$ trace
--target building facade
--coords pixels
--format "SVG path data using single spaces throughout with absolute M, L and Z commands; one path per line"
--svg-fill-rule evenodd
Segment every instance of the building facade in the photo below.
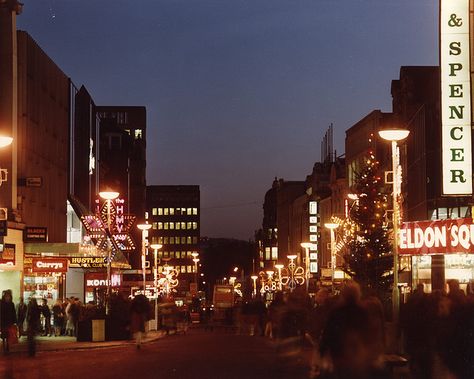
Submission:
M 152 185 L 147 187 L 147 203 L 148 221 L 152 226 L 148 233 L 148 240 L 150 244 L 161 244 L 162 248 L 158 252 L 159 265 L 158 272 L 162 274 L 164 265 L 173 266 L 179 273 L 179 284 L 177 288 L 178 294 L 182 295 L 190 290 L 190 283 L 193 283 L 197 276 L 196 267 L 199 271 L 199 266 L 193 262 L 193 255 L 199 254 L 200 232 L 200 188 L 196 185 Z M 151 254 L 149 258 L 153 262 Z

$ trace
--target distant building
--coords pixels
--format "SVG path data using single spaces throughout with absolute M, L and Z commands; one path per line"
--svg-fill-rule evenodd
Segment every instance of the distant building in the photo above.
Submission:
M 147 199 L 146 206 L 148 214 L 148 220 L 152 226 L 148 234 L 148 240 L 150 244 L 158 243 L 164 245 L 158 253 L 159 263 L 158 269 L 161 274 L 164 265 L 171 265 L 179 271 L 179 285 L 177 289 L 180 294 L 185 294 L 189 289 L 189 284 L 195 280 L 195 265 L 193 261 L 193 253 L 199 253 L 200 233 L 200 189 L 198 185 L 152 185 L 147 187 Z M 151 253 L 148 260 L 153 261 Z

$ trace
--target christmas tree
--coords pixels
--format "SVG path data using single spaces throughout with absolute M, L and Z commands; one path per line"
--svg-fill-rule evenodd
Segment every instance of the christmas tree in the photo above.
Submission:
M 353 192 L 357 197 L 349 213 L 349 219 L 346 226 L 350 231 L 346 240 L 347 252 L 344 256 L 344 269 L 353 279 L 359 283 L 364 290 L 370 289 L 380 294 L 390 288 L 393 278 L 391 272 L 393 264 L 392 246 L 389 239 L 390 229 L 386 220 L 386 213 L 388 206 L 388 196 L 384 191 L 384 182 L 380 175 L 379 165 L 374 156 L 370 154 L 360 172 L 356 174 Z

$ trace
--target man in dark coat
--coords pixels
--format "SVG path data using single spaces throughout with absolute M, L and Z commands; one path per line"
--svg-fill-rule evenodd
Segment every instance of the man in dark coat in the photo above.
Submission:
M 3 341 L 3 350 L 6 355 L 9 351 L 9 329 L 17 323 L 15 308 L 14 304 L 12 300 L 12 294 L 11 290 L 4 290 L 2 296 L 0 304 L 0 323 L 1 337 Z
M 24 325 L 26 318 L 27 309 L 27 305 L 24 302 L 24 301 L 23 297 L 20 297 L 20 301 L 17 307 L 17 317 L 19 332 L 19 336 L 25 335 Z
M 36 335 L 39 331 L 41 326 L 40 321 L 41 311 L 39 307 L 35 298 L 30 298 L 27 309 L 27 325 L 28 347 L 28 351 L 30 356 L 34 356 L 36 352 L 36 340 L 35 342 Z

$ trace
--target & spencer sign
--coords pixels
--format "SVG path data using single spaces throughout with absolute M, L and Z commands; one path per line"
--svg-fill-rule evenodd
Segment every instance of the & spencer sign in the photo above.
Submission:
M 68 259 L 64 258 L 32 258 L 32 272 L 41 273 L 66 273 L 68 270 Z
M 461 219 L 454 219 L 414 222 L 407 222 L 403 224 L 399 232 L 399 254 L 418 255 L 447 254 L 464 253 L 474 253 L 474 226 L 473 219 L 469 218 L 463 218 Z

